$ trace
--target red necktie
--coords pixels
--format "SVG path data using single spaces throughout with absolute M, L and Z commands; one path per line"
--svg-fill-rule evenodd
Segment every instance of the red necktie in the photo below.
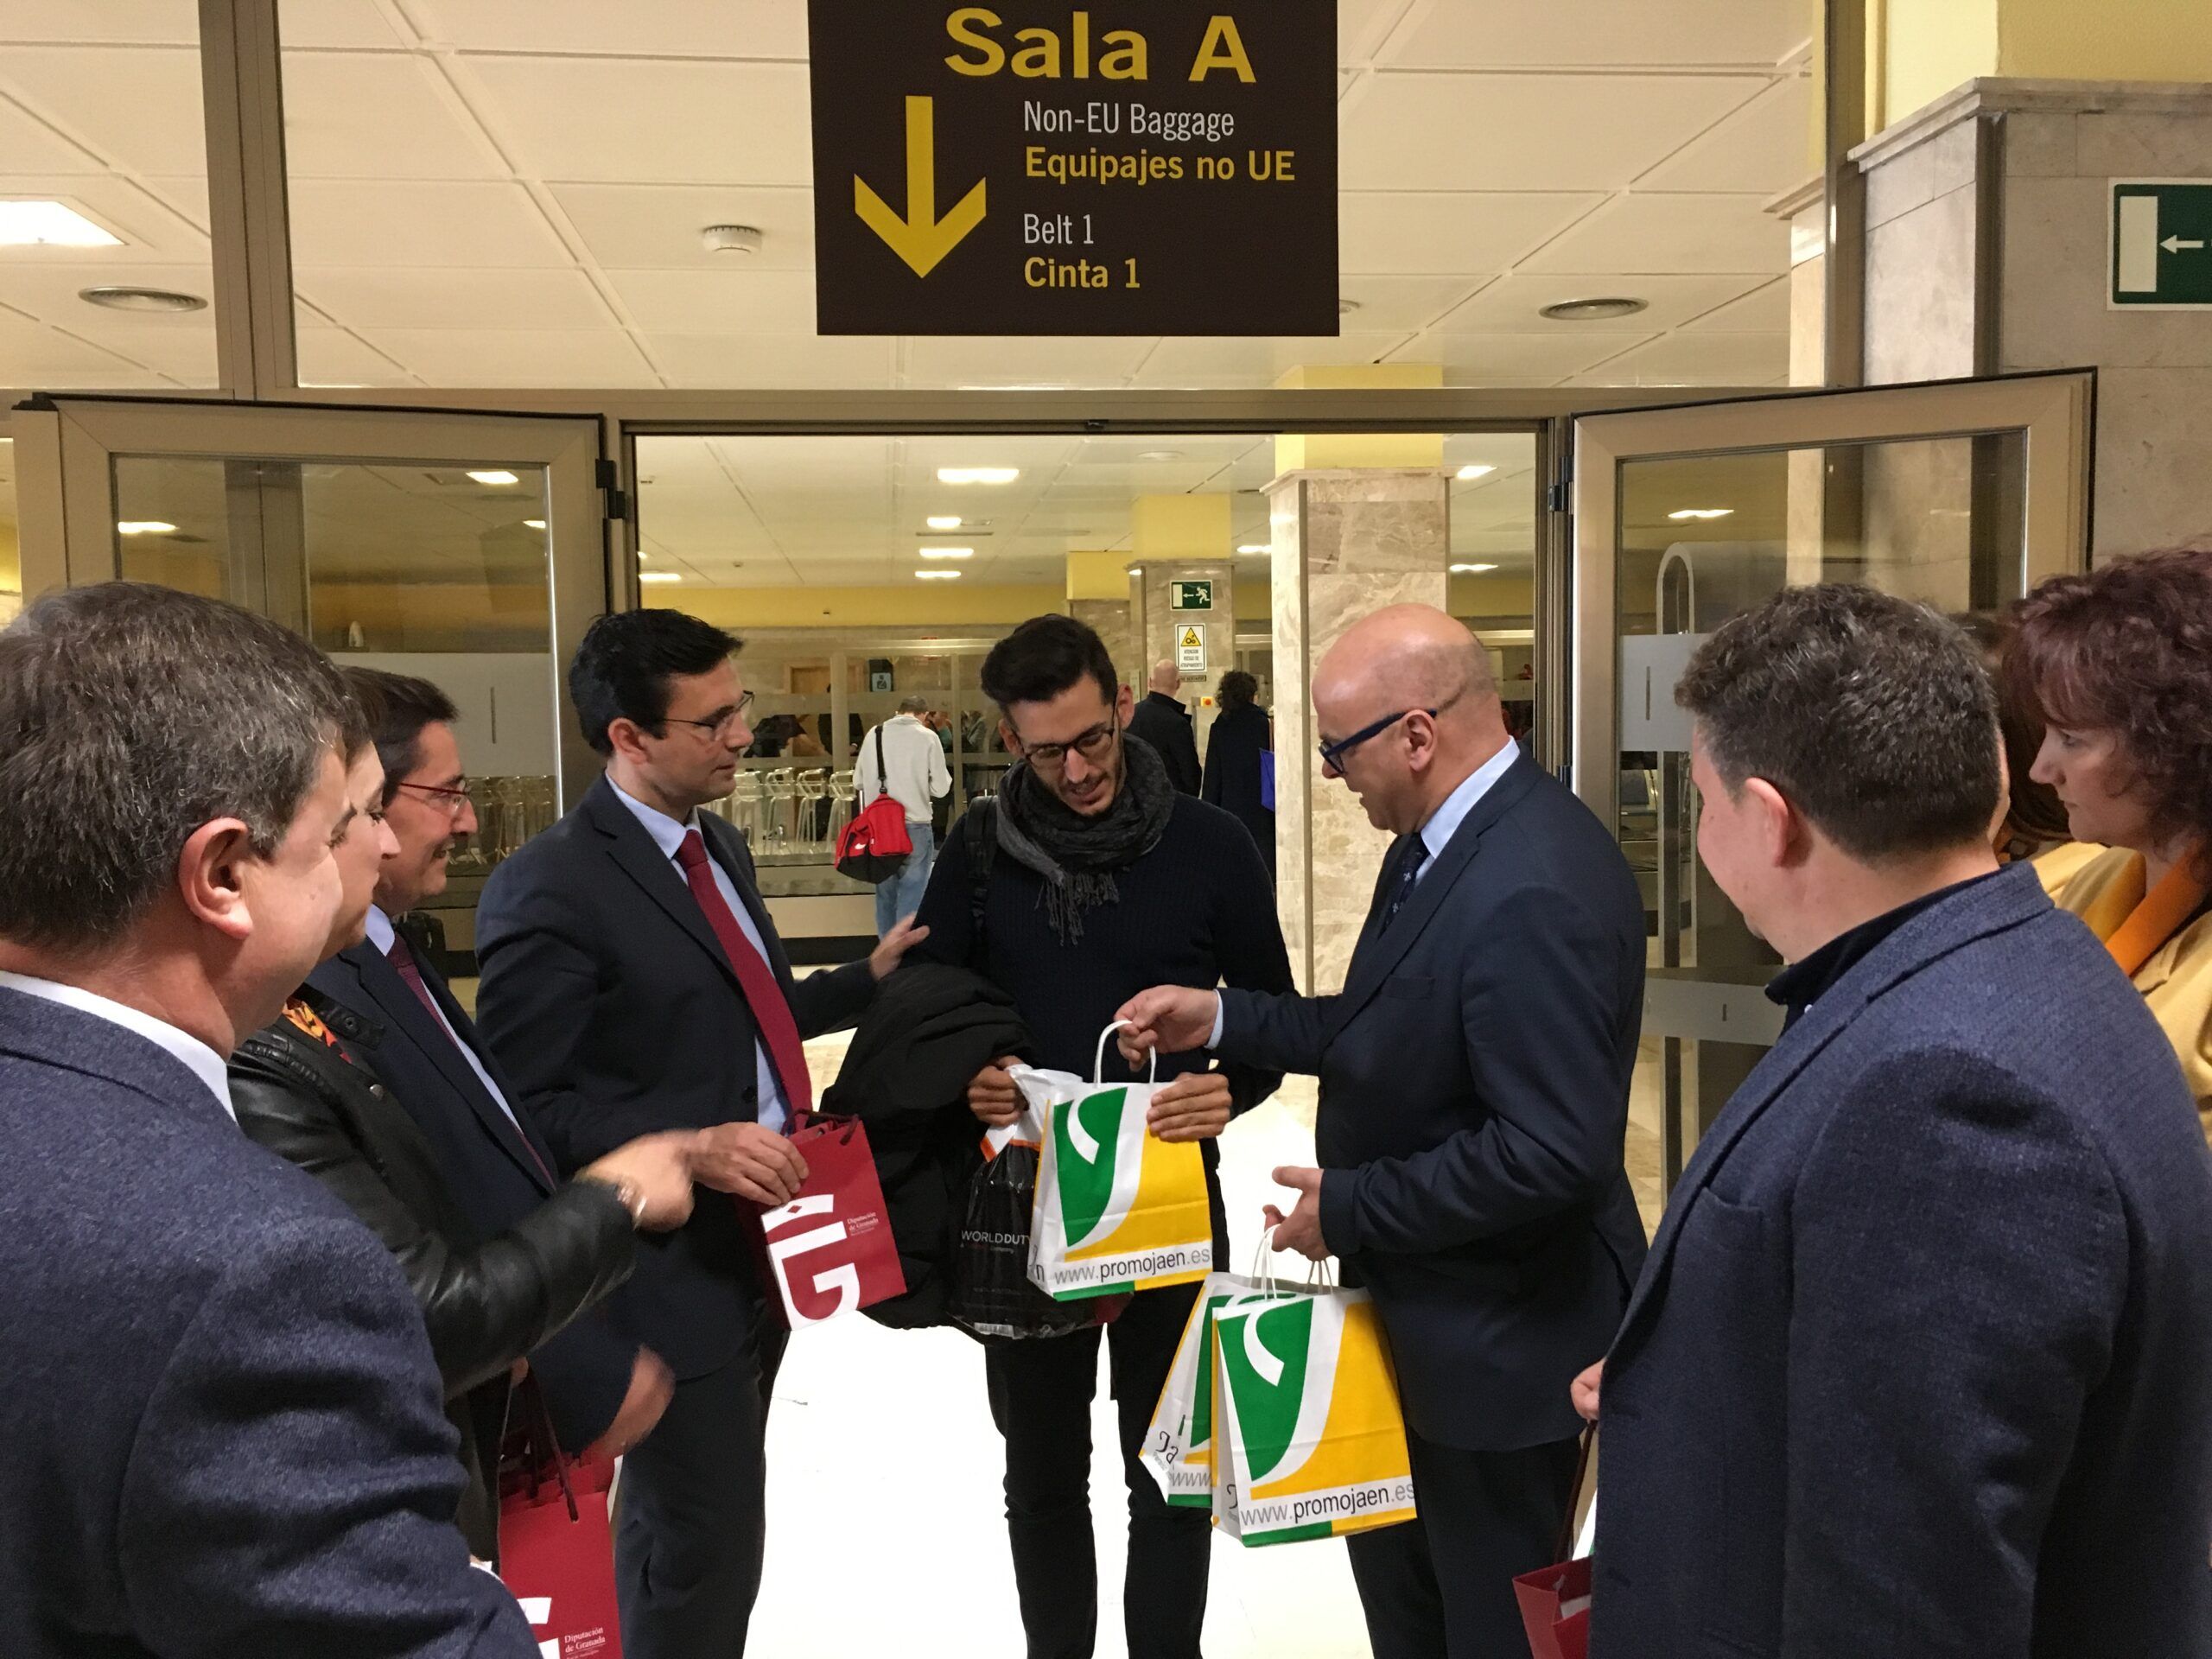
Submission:
M 425 1007 L 437 1028 L 449 1036 L 457 1050 L 461 1047 L 457 1033 L 454 1033 L 428 987 L 406 939 L 395 932 L 391 945 L 385 953 L 390 963 L 404 982 Z M 518 1135 L 532 1161 L 550 1185 L 560 1185 L 516 1119 L 515 1125 Z
M 700 830 L 689 830 L 676 855 L 692 893 L 735 973 L 782 1089 L 789 1125 L 811 1109 L 810 1083 L 800 1035 L 785 995 L 768 963 L 746 937 L 715 883 Z

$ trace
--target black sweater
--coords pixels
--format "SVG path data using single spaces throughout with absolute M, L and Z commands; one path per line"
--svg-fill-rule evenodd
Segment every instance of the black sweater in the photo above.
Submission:
M 931 931 L 913 957 L 970 968 L 1008 993 L 1030 1034 L 1033 1064 L 1089 1078 L 1099 1036 L 1125 1001 L 1144 989 L 1163 984 L 1286 992 L 1294 988 L 1269 879 L 1249 833 L 1230 816 L 1190 796 L 1178 795 L 1167 828 L 1154 849 L 1115 877 L 1121 900 L 1084 912 L 1081 937 L 1064 945 L 1054 934 L 1041 901 L 1045 880 L 1000 849 L 993 860 L 980 950 L 974 938 L 968 836 L 956 824 L 931 875 L 917 920 Z M 1280 1072 L 1227 1066 L 1237 1113 L 1260 1103 L 1280 1086 Z M 1211 1058 L 1204 1050 L 1160 1058 L 1160 1079 L 1207 1069 Z M 1130 1075 L 1110 1042 L 1103 1065 L 1107 1081 L 1127 1081 Z

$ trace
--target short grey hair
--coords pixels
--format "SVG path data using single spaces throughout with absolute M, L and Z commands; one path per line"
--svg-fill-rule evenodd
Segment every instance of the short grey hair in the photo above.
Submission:
M 41 599 L 0 634 L 0 938 L 37 948 L 77 952 L 104 947 L 142 919 L 174 880 L 183 844 L 204 823 L 230 817 L 244 822 L 257 855 L 274 855 L 333 751 L 347 759 L 367 742 L 366 728 L 336 668 L 306 639 L 221 601 L 146 584 L 116 581 Z
M 930 698 L 922 693 L 913 693 L 906 696 L 899 702 L 898 708 L 900 712 L 915 713 L 926 712 L 930 707 Z

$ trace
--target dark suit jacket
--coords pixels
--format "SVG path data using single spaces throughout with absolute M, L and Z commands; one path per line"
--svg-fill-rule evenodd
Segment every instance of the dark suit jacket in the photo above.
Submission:
M 1632 876 L 1611 835 L 1569 791 L 1523 756 L 1477 803 L 1387 931 L 1378 926 L 1408 840 L 1392 848 L 1341 995 L 1315 998 L 1225 991 L 1223 1057 L 1319 1074 L 1322 1231 L 1351 1280 L 1370 1287 L 1390 1340 L 1407 1419 L 1423 1439 L 1465 1450 L 1510 1451 L 1573 1437 L 1579 1427 L 1566 1391 L 1575 1374 L 1605 1352 L 1642 1262 L 1645 1240 L 1622 1161 L 1629 1090 L 1639 1030 L 1644 965 L 1643 913 Z
M 1269 748 L 1270 724 L 1267 712 L 1253 704 L 1222 709 L 1211 728 L 1203 772 L 1202 798 L 1231 813 L 1252 835 L 1271 871 L 1275 864 L 1275 815 L 1262 804 L 1261 756 Z
M 2056 912 L 2025 864 L 1951 893 L 1901 926 L 1825 993 L 1762 1061 L 1705 1136 L 1674 1196 L 1605 1375 L 1592 1653 L 1613 1659 L 1675 1659 L 1719 1653 L 1834 1659 L 1909 1653 L 1917 1659 L 2202 1659 L 2212 1635 L 2212 1166 L 2169 1044 L 2108 954 L 2075 918 Z
M 312 973 L 308 983 L 334 1001 L 366 1017 L 381 1030 L 374 1062 L 388 1088 L 423 1133 L 443 1183 L 468 1225 L 454 1243 L 473 1249 L 515 1226 L 553 1194 L 553 1152 L 531 1128 L 524 1099 L 434 968 L 416 956 L 423 978 L 456 1033 L 474 1049 L 518 1116 L 512 1122 L 382 953 L 367 942 L 343 951 Z M 594 1442 L 614 1420 L 627 1391 L 638 1344 L 599 1313 L 581 1317 L 528 1356 L 563 1445 L 573 1452 Z
M 682 875 L 602 778 L 571 812 L 496 868 L 477 912 L 480 1028 L 516 1084 L 565 1174 L 643 1133 L 754 1121 L 758 1111 L 756 1026 L 728 963 Z M 638 1271 L 613 1303 L 627 1328 L 665 1358 L 678 1377 L 700 1376 L 734 1360 L 760 1311 L 759 1236 L 750 1208 L 727 1196 L 702 1191 L 690 1222 L 672 1234 L 641 1236 Z M 865 961 L 796 982 L 760 897 L 743 838 L 723 820 L 700 815 L 709 854 L 728 873 L 758 930 L 804 1036 L 854 1023 L 874 991 Z
M 1148 693 L 1135 705 L 1128 730 L 1153 747 L 1166 764 L 1170 779 L 1180 792 L 1195 796 L 1199 793 L 1203 778 L 1195 741 L 1193 720 L 1184 704 L 1175 698 L 1156 691 Z
M 83 1656 L 328 1654 L 533 1659 L 537 1647 L 511 1595 L 468 1562 L 452 1519 L 463 1482 L 421 1316 L 396 1263 L 372 1234 L 314 1179 L 248 1141 L 190 1070 L 154 1044 L 95 1016 L 0 988 L 0 1625 L 10 1659 L 83 1659 Z

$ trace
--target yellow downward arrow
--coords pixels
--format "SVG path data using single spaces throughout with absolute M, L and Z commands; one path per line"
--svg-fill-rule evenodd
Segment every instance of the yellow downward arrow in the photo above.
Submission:
M 927 97 L 906 98 L 907 215 L 900 219 L 857 174 L 854 178 L 856 214 L 920 276 L 925 276 L 985 217 L 985 182 L 979 181 L 942 221 L 935 217 L 933 99 Z

